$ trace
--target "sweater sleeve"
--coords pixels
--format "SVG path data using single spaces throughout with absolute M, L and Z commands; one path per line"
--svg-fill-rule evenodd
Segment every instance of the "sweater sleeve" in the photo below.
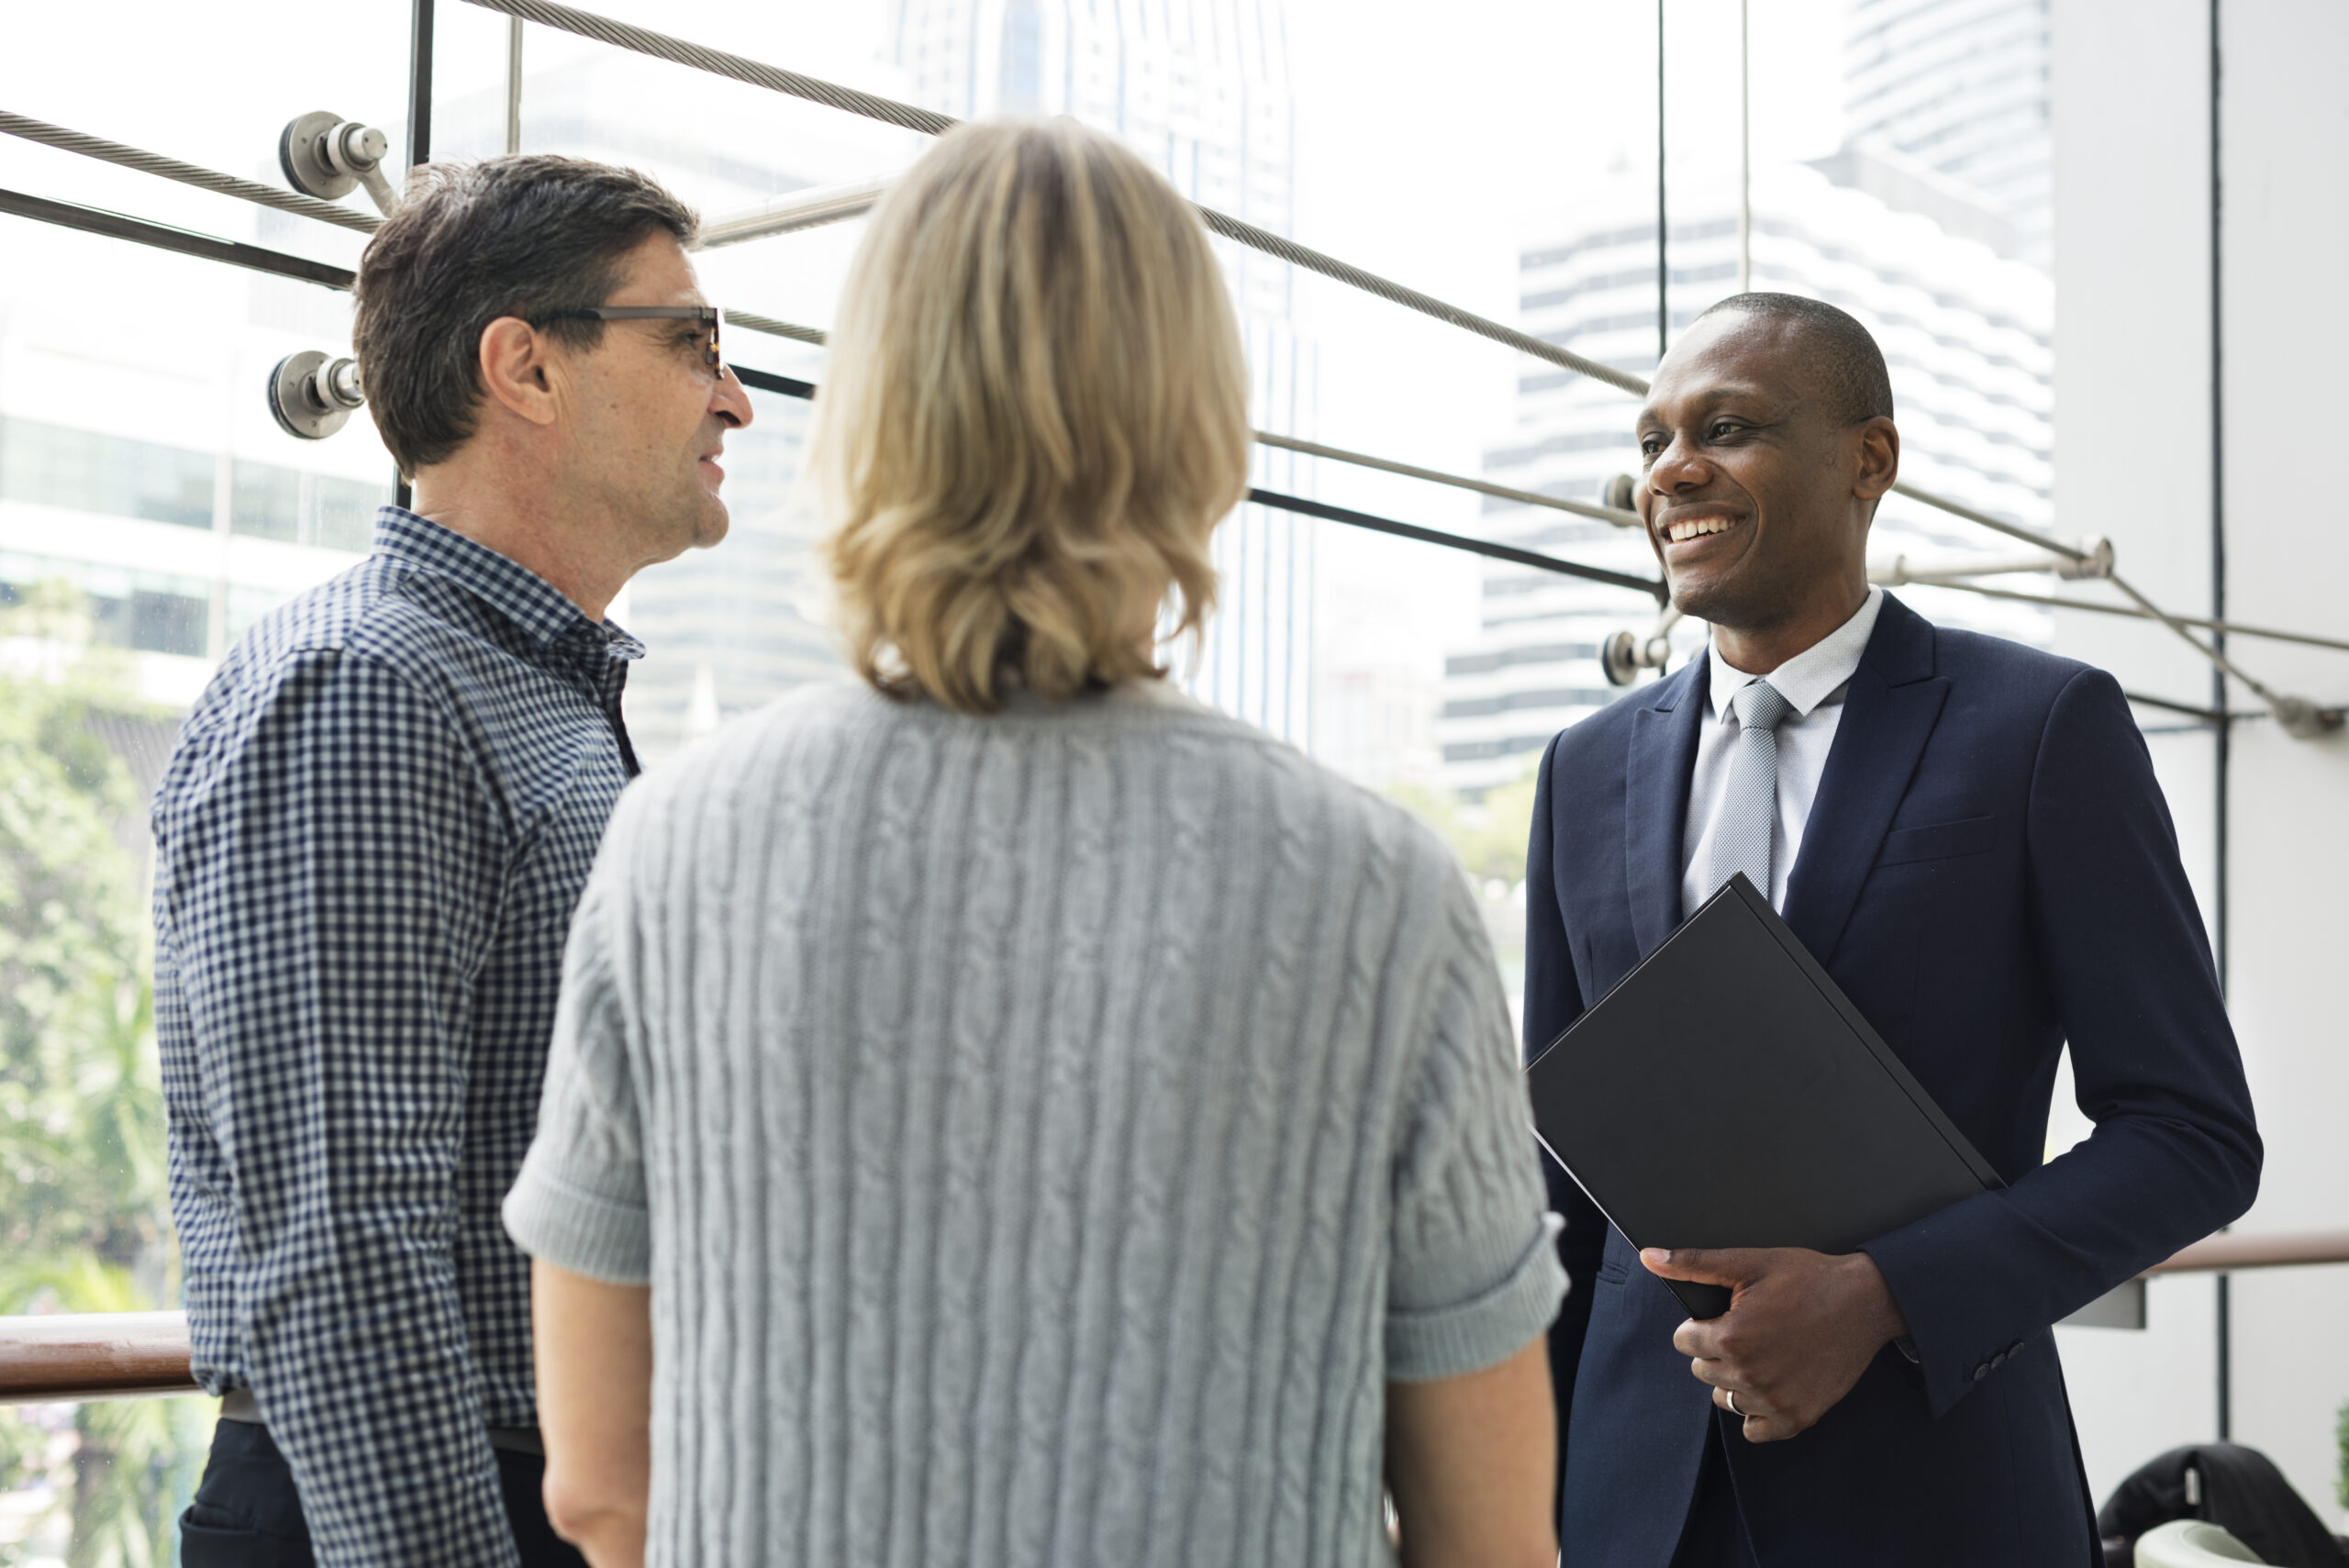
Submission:
M 1472 896 L 1446 857 L 1437 961 L 1431 966 L 1425 1046 L 1401 1117 L 1393 1172 L 1393 1253 L 1386 1337 L 1387 1376 L 1395 1381 L 1425 1381 L 1464 1374 L 1503 1362 L 1544 1332 L 1565 1290 L 1531 1129 L 1531 1112 L 1489 942 Z
M 537 1134 L 501 1211 L 507 1232 L 525 1252 L 566 1270 L 612 1284 L 646 1284 L 651 1275 L 650 1226 L 639 1111 L 626 1044 L 638 1027 L 621 974 L 628 900 L 621 873 L 626 835 L 618 820 L 577 910 L 566 950 L 562 987 L 542 1092 Z

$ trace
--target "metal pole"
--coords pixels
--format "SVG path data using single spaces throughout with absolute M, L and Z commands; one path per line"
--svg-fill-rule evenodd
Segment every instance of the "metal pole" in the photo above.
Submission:
M 2223 622 L 2226 611 L 2222 268 L 2222 220 L 2221 0 L 2210 0 L 2209 28 L 2210 278 L 2211 498 L 2210 554 L 2212 620 Z M 2214 957 L 2222 995 L 2226 988 L 2229 965 L 2229 849 L 2231 725 L 2221 720 L 2214 726 Z M 2214 1278 L 2216 1434 L 2221 1442 L 2232 1440 L 2232 1311 L 2230 1275 L 2221 1271 Z M 2229 711 L 2226 670 L 2214 662 L 2211 674 L 2213 710 Z M 2224 628 L 2213 628 L 2213 651 L 2223 660 L 2226 644 Z
M 429 161 L 433 86 L 433 67 L 435 0 L 412 0 L 411 25 L 411 56 L 408 98 L 407 164 L 411 170 Z M 413 501 L 413 490 L 406 475 L 395 473 L 395 501 L 399 507 L 408 508 Z
M 1752 291 L 1752 218 L 1750 195 L 1751 175 L 1749 8 L 1750 0 L 1740 0 L 1740 60 L 1741 162 L 1739 203 L 1739 293 L 1747 293 Z
M 521 107 L 523 79 L 523 21 L 519 17 L 509 17 L 507 47 L 507 116 L 505 152 L 509 155 L 519 153 L 521 141 Z
M 435 0 L 412 0 L 411 56 L 408 99 L 408 132 L 407 164 L 412 168 L 429 161 L 431 137 Z
M 1656 279 L 1658 306 L 1657 336 L 1659 367 L 1666 350 L 1669 328 L 1666 172 L 1664 0 L 1656 0 L 1657 43 L 1656 50 L 1657 97 L 1656 101 L 1657 191 Z

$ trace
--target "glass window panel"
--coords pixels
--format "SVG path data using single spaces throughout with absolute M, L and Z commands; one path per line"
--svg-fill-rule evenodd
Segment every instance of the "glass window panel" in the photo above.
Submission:
M 78 429 L 24 419 L 0 419 L 0 497 L 58 508 L 208 528 L 213 525 L 215 462 L 211 455 L 90 429 Z
M 695 550 L 640 573 L 628 591 L 624 625 L 646 643 L 648 653 L 630 673 L 627 699 L 631 739 L 649 765 L 727 717 L 751 711 L 804 682 L 837 674 L 841 665 L 824 618 L 824 584 L 814 550 L 817 520 L 796 492 L 811 406 L 803 400 L 753 392 L 754 422 L 727 437 L 725 492 L 731 523 L 726 541 L 712 550 Z
M 257 621 L 290 595 L 262 588 L 236 585 L 228 590 L 225 605 L 226 639 L 231 645 Z
M 1577 350 L 1644 373 L 1656 357 L 1654 12 L 1501 0 L 1398 41 L 1343 0 L 1175 0 L 1164 28 L 1127 38 L 1108 10 L 1013 4 L 982 28 L 976 0 L 853 0 L 812 9 L 600 0 L 591 9 L 951 113 L 1067 112 L 1119 130 L 1191 196 Z M 298 443 L 271 423 L 256 389 L 286 353 L 349 348 L 350 301 L 334 292 L 0 217 L 0 643 L 47 651 L 0 677 L 0 724 L 74 694 L 80 796 L 60 795 L 120 850 L 83 898 L 92 963 L 129 963 L 143 917 L 116 895 L 145 876 L 142 799 L 180 713 L 224 652 L 273 606 L 363 552 L 391 467 L 364 417 L 325 443 Z M 1883 334 L 1916 478 L 2032 522 L 2048 519 L 2052 296 L 2044 277 L 2046 85 L 2024 0 L 1946 8 L 1996 47 L 2003 86 L 1917 95 L 1872 27 L 1930 0 L 1752 0 L 1755 282 L 1844 302 Z M 1218 536 L 1223 607 L 1182 671 L 1191 687 L 1424 816 L 1454 849 L 1477 892 L 1513 993 L 1522 974 L 1522 851 L 1532 762 L 1550 736 L 1615 698 L 1597 662 L 1604 638 L 1656 623 L 1642 596 L 1248 506 Z M 1628 395 L 1219 241 L 1244 328 L 1257 426 L 1535 491 L 1580 496 L 1635 464 Z M 322 10 L 294 28 L 269 9 L 127 0 L 104 15 L 53 6 L 9 18 L 0 102 L 72 127 L 274 183 L 277 131 L 297 112 L 326 106 L 405 137 L 406 6 Z M 758 394 L 756 426 L 729 439 L 729 539 L 641 573 L 613 613 L 649 644 L 627 698 L 640 752 L 655 767 L 688 737 L 840 667 L 824 623 L 819 517 L 797 487 L 808 405 Z M 720 219 L 793 191 L 901 168 L 927 139 L 533 26 L 526 29 L 521 145 L 630 163 Z M 1735 21 L 1719 7 L 1673 6 L 1666 45 L 1666 334 L 1737 286 Z M 1266 449 L 1252 475 L 1264 487 L 1637 573 L 1654 570 L 1642 537 L 1549 512 Z M 351 266 L 360 235 L 0 138 L 0 183 Z M 826 327 L 863 225 L 852 222 L 701 253 L 709 294 L 727 306 Z M 441 6 L 434 149 L 446 157 L 504 147 L 507 17 Z M 118 1266 L 125 1306 L 163 1301 L 168 1235 L 160 1192 L 92 1159 L 106 1228 L 35 1230 L 33 1245 Z M 1936 512 L 1887 506 L 1881 548 L 1937 558 L 2007 548 Z M 821 382 L 821 352 L 738 328 L 728 349 L 743 364 Z M 1937 618 L 2043 640 L 2040 612 L 1943 595 Z M 0 1188 L 0 1227 L 48 1210 Z M 40 63 L 104 54 L 106 72 L 60 72 Z M 1700 628 L 1673 633 L 1675 663 L 1698 648 Z M 53 1018 L 21 1038 L 68 1040 Z
M 390 483 L 345 479 L 241 459 L 234 463 L 231 485 L 231 528 L 238 534 L 362 554 L 371 547 L 375 510 L 395 499 Z
M 349 351 L 350 301 L 338 292 L 0 216 L 0 771 L 20 812 L 0 826 L 0 884 L 46 876 L 39 944 L 12 928 L 0 940 L 11 953 L 42 952 L 54 973 L 31 985 L 12 969 L 0 1014 L 0 1246 L 9 1263 L 0 1313 L 142 1309 L 177 1305 L 176 1266 L 162 1181 L 162 1122 L 147 1011 L 149 839 L 144 811 L 185 711 L 234 638 L 287 594 L 346 568 L 364 544 L 364 516 L 391 488 L 390 464 L 364 416 L 327 442 L 299 443 L 274 426 L 260 394 L 271 367 L 296 350 Z M 275 185 L 278 130 L 296 114 L 320 106 L 371 119 L 403 140 L 408 7 L 396 5 L 325 12 L 294 26 L 264 6 L 192 7 L 133 0 L 113 12 L 10 10 L 0 42 L 0 103 L 39 118 Z M 0 1409 L 0 1561 L 168 1562 L 211 1429 L 212 1401 L 188 1399 Z M 364 237 L 6 137 L 0 139 L 0 185 L 351 267 Z M 105 61 L 103 70 L 57 70 L 73 60 Z
M 301 532 L 301 475 L 292 469 L 240 459 L 234 463 L 231 485 L 231 528 L 237 534 L 291 542 L 299 539 Z
M 315 523 L 309 541 L 323 549 L 364 554 L 371 548 L 376 510 L 394 500 L 394 489 L 389 483 L 348 480 L 315 474 L 309 477 Z
M 128 646 L 137 651 L 201 657 L 206 647 L 207 598 L 167 592 L 134 590 L 128 600 Z

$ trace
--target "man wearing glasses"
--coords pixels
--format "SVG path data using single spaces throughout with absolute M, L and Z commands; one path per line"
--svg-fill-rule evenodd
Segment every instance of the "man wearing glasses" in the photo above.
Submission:
M 531 1139 L 568 923 L 617 794 L 637 769 L 619 706 L 627 663 L 643 651 L 605 612 L 637 570 L 723 538 L 722 438 L 752 418 L 686 254 L 695 216 L 644 176 L 574 160 L 531 155 L 420 170 L 361 263 L 355 339 L 372 415 L 414 493 L 414 507 L 384 509 L 368 561 L 282 606 L 242 638 L 192 713 L 157 796 L 157 1011 L 169 1114 L 171 1201 L 183 1244 L 195 1374 L 224 1403 L 204 1482 L 182 1521 L 184 1564 L 576 1564 L 543 1517 L 529 1329 L 529 1262 L 503 1234 L 498 1207 Z

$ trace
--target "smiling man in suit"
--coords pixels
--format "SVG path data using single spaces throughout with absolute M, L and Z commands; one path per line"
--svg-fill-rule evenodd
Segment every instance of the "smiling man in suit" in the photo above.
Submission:
M 1742 869 L 2008 1184 L 1834 1257 L 1795 1249 L 1639 1253 L 1553 1168 L 1572 1295 L 1552 1335 L 1562 1431 L 1561 1532 L 1566 1568 L 2087 1567 L 2100 1559 L 2051 1324 L 2248 1207 L 2262 1158 L 2243 1071 L 2167 811 L 2122 693 L 2108 673 L 2014 643 L 1933 626 L 1865 581 L 1865 542 L 1876 504 L 1896 480 L 1900 448 L 1884 359 L 1864 327 L 1833 306 L 1785 295 L 1738 295 L 1706 313 L 1664 360 L 1636 427 L 1645 465 L 1637 504 L 1677 607 L 1713 627 L 1707 655 L 1555 738 L 1542 762 L 1529 859 L 1526 1045 L 1538 1051 L 1609 989 L 1733 873 Z M 2093 1137 L 2051 1162 L 2043 1156 L 2051 1089 L 2065 1042 Z M 1658 1275 L 1730 1285 L 1726 1315 L 1692 1322 Z M 1773 1159 L 1772 1129 L 1753 1127 L 1751 1160 Z

